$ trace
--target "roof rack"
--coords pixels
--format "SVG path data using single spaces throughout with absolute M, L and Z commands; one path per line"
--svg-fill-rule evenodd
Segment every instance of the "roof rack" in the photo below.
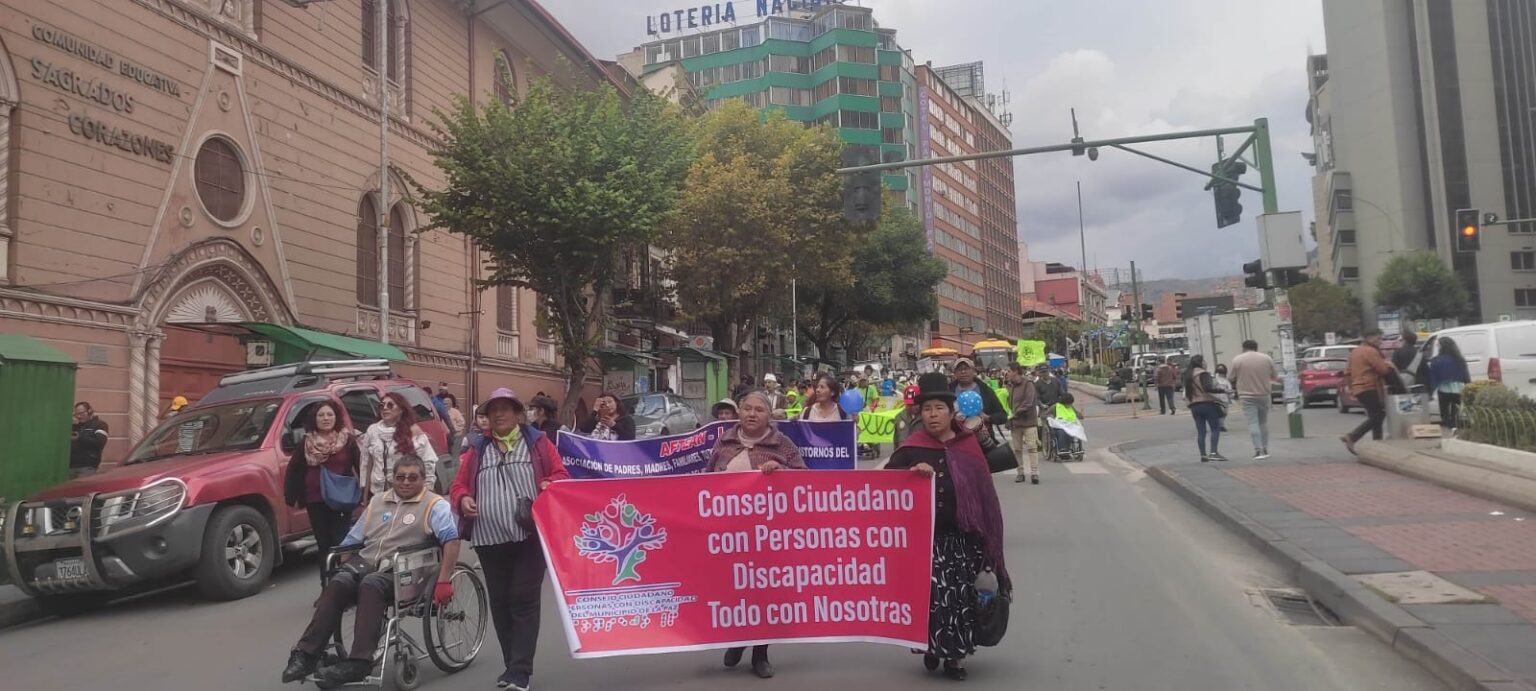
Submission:
M 309 361 L 276 366 L 231 374 L 221 378 L 218 386 L 227 386 L 236 384 L 306 375 L 329 379 L 335 378 L 374 375 L 391 376 L 392 372 L 387 359 L 358 359 L 354 360 L 337 360 Z

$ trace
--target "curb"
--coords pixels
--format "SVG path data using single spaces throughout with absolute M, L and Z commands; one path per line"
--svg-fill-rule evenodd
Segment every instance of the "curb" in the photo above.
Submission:
M 1247 541 L 1280 565 L 1295 582 L 1312 597 L 1335 613 L 1346 623 L 1369 632 L 1400 654 L 1416 662 L 1456 691 L 1533 691 L 1533 687 L 1518 680 L 1510 673 L 1455 642 L 1401 608 L 1202 489 L 1185 480 L 1176 471 L 1160 466 L 1142 466 L 1129 458 L 1118 444 L 1108 450 L 1137 467 L 1141 467 L 1161 484 Z
M 1447 454 L 1433 455 L 1416 450 L 1404 449 L 1378 442 L 1363 442 L 1358 444 L 1358 462 L 1455 490 L 1466 494 L 1516 507 L 1528 511 L 1536 512 L 1536 480 L 1462 462 Z
M 22 594 L 12 586 L 0 586 L 0 629 L 5 629 L 45 618 L 47 615 L 35 600 Z

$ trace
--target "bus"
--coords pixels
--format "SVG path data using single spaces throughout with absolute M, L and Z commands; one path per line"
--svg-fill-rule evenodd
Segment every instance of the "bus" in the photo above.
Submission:
M 947 374 L 951 371 L 954 363 L 961 356 L 957 350 L 945 347 L 935 347 L 921 350 L 917 364 L 919 373 L 940 372 Z
M 977 342 L 973 347 L 971 356 L 978 371 L 985 372 L 996 370 L 1005 370 L 1017 358 L 1014 344 L 1006 340 L 998 339 L 989 339 Z

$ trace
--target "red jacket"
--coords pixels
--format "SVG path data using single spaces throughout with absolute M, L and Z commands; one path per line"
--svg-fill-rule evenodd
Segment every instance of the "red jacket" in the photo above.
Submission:
M 492 440 L 488 437 L 481 437 L 475 444 L 465 450 L 460 457 L 460 465 L 450 489 L 451 507 L 460 518 L 459 532 L 462 539 L 470 539 L 474 519 L 461 515 L 462 498 L 477 496 L 478 468 L 485 449 Z M 536 485 L 541 487 L 546 480 L 551 482 L 569 479 L 569 475 L 554 443 L 546 434 L 529 425 L 521 425 L 521 434 L 524 441 L 529 445 L 530 455 L 534 468 Z

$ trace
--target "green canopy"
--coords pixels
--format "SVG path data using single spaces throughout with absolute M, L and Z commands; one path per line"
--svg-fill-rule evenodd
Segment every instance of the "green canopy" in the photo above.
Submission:
M 0 360 L 53 363 L 76 365 L 75 361 L 54 347 L 40 340 L 23 335 L 0 333 Z
M 332 357 L 353 357 L 380 358 L 397 361 L 407 361 L 408 357 L 400 349 L 388 344 L 304 328 L 257 322 L 246 322 L 239 325 L 254 333 L 270 338 L 275 342 L 303 352 L 309 357 L 316 355 Z

